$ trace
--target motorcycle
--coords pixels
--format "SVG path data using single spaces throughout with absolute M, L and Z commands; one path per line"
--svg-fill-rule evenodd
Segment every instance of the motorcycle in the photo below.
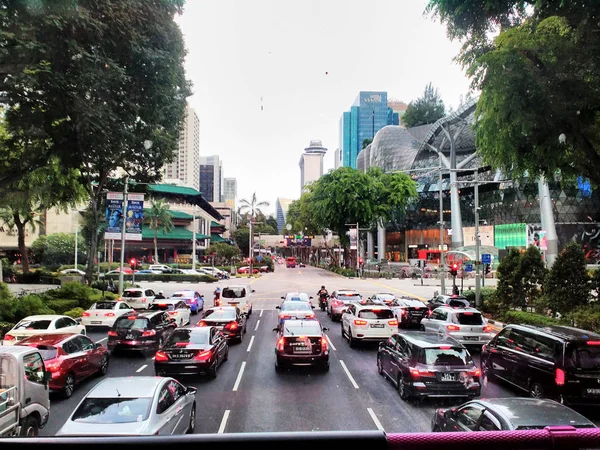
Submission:
M 219 307 L 217 306 L 221 306 L 220 292 L 216 291 L 214 292 L 214 296 L 213 303 L 214 301 L 214 306 Z
M 321 311 L 325 311 L 325 310 L 327 306 L 327 300 L 329 297 L 329 295 L 327 294 L 322 294 L 320 295 L 319 304 Z

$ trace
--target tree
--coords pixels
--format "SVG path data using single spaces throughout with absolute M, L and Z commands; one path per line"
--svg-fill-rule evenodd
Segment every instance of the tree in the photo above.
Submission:
M 547 270 L 539 250 L 536 246 L 530 245 L 521 258 L 519 270 L 522 282 L 522 289 L 525 303 L 529 306 L 535 306 L 538 310 L 539 301 L 541 294 L 541 289 L 548 271 Z
M 80 170 L 90 197 L 89 209 L 93 218 L 103 217 L 98 213 L 105 188 L 116 169 L 121 168 L 139 181 L 152 182 L 160 178 L 160 170 L 173 156 L 189 93 L 183 65 L 185 52 L 182 34 L 173 17 L 182 12 L 183 0 L 116 0 L 99 2 L 94 0 L 64 1 L 42 0 L 34 3 L 1 0 L 2 13 L 0 70 L 2 74 L 0 88 L 4 102 L 9 106 L 6 116 L 8 130 L 11 135 L 9 150 L 1 155 L 0 187 L 17 180 L 56 157 L 62 167 Z M 91 233 L 90 253 L 95 256 L 97 248 L 97 233 Z M 87 276 L 91 281 L 93 261 L 90 257 Z M 19 148 L 23 148 L 23 157 L 17 157 Z
M 75 246 L 75 235 L 70 233 L 55 233 L 46 236 L 44 235 L 37 238 L 32 244 L 31 249 L 36 258 L 45 266 L 57 266 L 69 264 L 74 264 Z M 78 235 L 78 263 L 83 264 L 87 262 L 88 256 L 84 239 L 81 235 Z
M 510 249 L 505 257 L 503 257 L 498 266 L 497 271 L 498 280 L 497 287 L 497 297 L 504 305 L 506 309 L 513 307 L 520 307 L 524 306 L 524 300 L 521 270 L 521 263 L 522 257 L 520 252 L 515 249 Z
M 445 115 L 445 107 L 437 88 L 432 85 L 432 83 L 428 83 L 425 88 L 423 96 L 414 101 L 410 102 L 402 118 L 403 124 L 408 128 L 426 124 L 434 123 Z
M 278 225 L 277 220 L 275 217 L 271 216 L 268 216 L 265 221 L 265 225 L 269 227 L 275 231 L 276 232 L 272 234 L 278 234 Z
M 546 278 L 544 284 L 544 291 L 547 298 L 549 307 L 554 311 L 563 314 L 568 313 L 579 307 L 587 305 L 590 299 L 591 281 L 587 269 L 585 255 L 578 243 L 570 242 L 558 256 Z
M 234 240 L 236 243 L 242 254 L 250 254 L 249 249 L 249 227 L 239 227 L 234 234 Z
M 169 211 L 169 205 L 159 198 L 158 200 L 154 200 L 150 208 L 146 210 L 144 220 L 151 230 L 153 230 L 154 248 L 154 255 L 155 263 L 159 264 L 158 251 L 158 232 L 169 233 L 173 227 L 172 217 Z M 193 255 L 194 259 L 195 255 Z
M 215 243 L 210 245 L 208 252 L 210 254 L 214 253 L 217 258 L 227 263 L 231 261 L 232 258 L 239 256 L 240 251 L 238 247 L 233 246 L 224 242 L 219 243 Z
M 363 140 L 362 145 L 362 149 L 364 149 L 373 142 L 373 139 L 369 138 L 367 138 Z
M 247 212 L 252 220 L 256 217 L 258 213 L 265 215 L 261 209 L 263 207 L 268 207 L 269 203 L 265 201 L 258 202 L 256 195 L 256 192 L 254 192 L 250 200 L 244 199 L 240 200 L 240 205 L 239 209 L 240 213 Z
M 559 169 L 563 176 L 585 176 L 596 184 L 600 183 L 600 172 L 596 169 L 600 164 L 600 92 L 597 88 L 600 83 L 600 34 L 597 29 L 597 19 L 600 15 L 600 2 L 571 2 L 559 0 L 528 1 L 524 0 L 495 0 L 483 2 L 471 0 L 431 0 L 427 9 L 447 25 L 449 36 L 463 41 L 462 52 L 457 56 L 472 80 L 472 88 L 482 92 L 477 106 L 475 130 L 477 147 L 487 163 L 515 176 L 541 174 L 551 179 Z
M 302 232 L 308 235 L 318 235 L 322 234 L 324 230 L 316 221 L 316 217 L 313 211 L 314 202 L 313 201 L 313 191 L 316 185 L 312 183 L 305 192 L 301 195 L 300 199 L 294 201 L 289 205 L 286 217 L 286 222 L 291 225 L 291 229 L 289 230 L 289 234 L 297 234 Z M 286 228 L 286 233 L 288 232 Z

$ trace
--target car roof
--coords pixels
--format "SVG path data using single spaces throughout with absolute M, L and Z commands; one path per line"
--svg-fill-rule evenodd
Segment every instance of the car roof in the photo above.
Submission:
M 600 334 L 590 331 L 588 331 L 572 327 L 555 325 L 551 326 L 544 326 L 520 325 L 512 324 L 507 326 L 529 331 L 534 331 L 565 340 L 587 340 L 591 339 L 596 340 L 600 340 Z
M 160 299 L 156 300 L 151 304 L 159 304 L 157 305 L 163 304 L 181 302 L 183 297 L 170 297 L 172 298 Z
M 358 293 L 358 291 L 354 289 L 338 289 L 335 291 L 340 292 L 347 292 Z
M 305 292 L 294 291 L 290 292 L 288 292 L 287 291 L 286 296 L 294 296 L 305 295 L 309 295 Z
M 441 335 L 435 332 L 406 331 L 408 332 L 399 332 L 398 335 L 402 336 L 412 343 L 422 348 L 435 348 L 441 345 L 450 345 L 454 347 L 458 347 L 463 348 L 463 345 L 450 336 Z
M 123 293 L 127 292 L 128 291 L 142 291 L 145 289 L 141 288 L 128 288 L 124 289 Z
M 192 334 L 205 334 L 209 333 L 212 328 L 217 328 L 213 326 L 194 326 L 196 327 L 186 328 L 178 328 L 173 332 L 184 332 L 188 331 Z
M 208 310 L 214 310 L 212 311 L 221 310 L 231 310 L 235 311 L 240 308 L 234 306 L 216 306 L 212 307 L 206 309 Z
M 248 289 L 248 287 L 247 285 L 243 285 L 239 284 L 241 285 L 232 285 L 224 286 L 223 289 L 240 289 L 245 288 L 243 289 Z
M 154 396 L 154 393 L 158 386 L 161 385 L 166 378 L 147 376 L 115 377 L 106 378 L 90 390 L 86 397 L 97 398 L 115 398 L 120 396 L 126 398 L 150 398 Z
M 161 314 L 165 312 L 164 311 L 146 310 L 138 310 L 128 314 L 124 314 L 118 317 L 117 320 L 124 318 L 132 317 L 141 318 L 149 318 L 157 314 Z
M 372 294 L 375 295 L 387 295 L 395 297 L 395 295 L 391 293 L 387 292 L 380 292 Z
M 550 399 L 537 399 L 526 397 L 513 397 L 511 398 L 485 398 L 473 401 L 480 404 L 496 413 L 515 428 L 520 427 L 551 426 L 569 425 L 573 426 L 590 425 L 596 426 L 592 422 L 582 415 L 568 407 Z
M 359 302 L 357 301 L 352 303 L 357 306 L 360 309 L 366 309 L 366 308 L 370 309 L 389 310 L 391 311 L 391 308 L 386 305 L 384 305 L 376 303 L 370 303 L 372 302 L 367 303 Z
M 413 305 L 417 303 L 421 306 L 426 307 L 426 305 L 423 301 L 413 298 L 406 298 L 402 297 L 400 298 L 396 298 L 397 301 L 406 303 L 407 306 L 409 306 Z
M 449 312 L 463 313 L 466 312 L 478 313 L 481 314 L 481 313 L 482 312 L 475 308 L 471 307 L 467 307 L 461 308 L 454 307 L 447 305 L 446 305 L 435 308 L 435 310 L 441 309 L 439 310 L 446 310 Z
M 280 307 L 282 307 L 289 304 L 296 306 L 299 305 L 303 305 L 303 306 L 312 310 L 312 307 L 310 306 L 310 302 L 306 301 L 288 300 L 284 300 L 281 305 Z
M 295 320 L 285 320 L 283 328 L 283 334 L 288 336 L 292 334 L 297 335 L 313 335 L 322 336 L 322 329 L 319 322 L 315 320 L 305 320 L 297 319 Z
M 36 350 L 34 347 L 30 346 L 23 346 L 16 345 L 12 346 L 0 346 L 0 356 L 2 355 L 6 355 L 8 354 L 17 357 L 23 354 L 27 353 L 32 350 Z
M 33 316 L 28 316 L 21 320 L 53 320 L 59 318 L 67 317 L 69 316 L 59 315 L 31 315 Z
M 71 333 L 52 333 L 50 334 L 44 334 L 31 336 L 18 342 L 16 345 L 34 344 L 55 345 L 69 338 L 71 338 L 78 335 Z

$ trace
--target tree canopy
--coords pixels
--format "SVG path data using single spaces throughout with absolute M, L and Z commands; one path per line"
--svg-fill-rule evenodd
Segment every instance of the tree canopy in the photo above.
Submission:
M 457 59 L 465 66 L 472 80 L 473 89 L 481 91 L 476 113 L 476 145 L 487 163 L 517 176 L 522 174 L 553 176 L 559 169 L 564 176 L 585 176 L 596 184 L 600 183 L 600 55 L 600 36 L 598 22 L 600 15 L 600 3 L 595 1 L 534 0 L 492 0 L 484 2 L 472 0 L 431 0 L 427 10 L 446 24 L 449 36 L 463 41 L 463 47 Z
M 405 113 L 402 117 L 402 123 L 408 128 L 426 124 L 434 123 L 445 115 L 445 108 L 444 103 L 437 89 L 430 83 L 428 83 L 425 88 L 423 95 L 416 100 L 409 103 Z

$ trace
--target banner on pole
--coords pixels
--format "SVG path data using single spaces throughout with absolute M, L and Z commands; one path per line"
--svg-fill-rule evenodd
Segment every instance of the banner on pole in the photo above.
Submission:
M 128 194 L 127 218 L 126 221 L 126 240 L 142 241 L 142 231 L 144 216 L 144 194 Z
M 357 229 L 355 228 L 351 228 L 348 233 L 350 242 L 350 250 L 357 250 L 358 248 L 358 236 Z
M 125 216 L 125 240 L 142 241 L 142 231 L 144 216 L 144 194 L 138 194 L 133 193 L 128 194 L 127 209 Z M 107 192 L 106 209 L 106 220 L 105 239 L 110 239 L 119 240 L 123 238 L 121 233 L 124 219 L 123 208 L 123 193 L 115 192 Z
M 121 239 L 122 224 L 123 216 L 123 193 L 113 192 L 107 193 L 106 208 L 106 218 L 105 239 Z

